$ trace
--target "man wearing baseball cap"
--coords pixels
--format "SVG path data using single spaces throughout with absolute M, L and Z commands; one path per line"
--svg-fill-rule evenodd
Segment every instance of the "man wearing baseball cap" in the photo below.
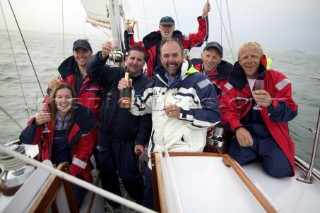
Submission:
M 161 18 L 159 24 L 159 30 L 152 32 L 144 37 L 142 41 L 135 41 L 133 34 L 133 26 L 127 24 L 127 29 L 124 36 L 125 40 L 126 49 L 129 50 L 130 46 L 137 45 L 144 47 L 148 58 L 147 61 L 147 75 L 151 77 L 154 69 L 157 65 L 161 65 L 160 56 L 160 42 L 165 39 L 172 38 L 170 37 L 177 38 L 181 41 L 184 49 L 189 49 L 195 46 L 201 46 L 207 36 L 208 32 L 208 26 L 207 17 L 209 12 L 211 8 L 209 3 L 205 3 L 203 10 L 202 15 L 197 18 L 199 24 L 197 33 L 190 33 L 187 35 L 182 34 L 179 30 L 175 30 L 175 22 L 172 17 L 166 16 Z
M 191 60 L 191 62 L 198 71 L 203 73 L 209 77 L 209 78 L 213 83 L 215 87 L 217 95 L 219 95 L 221 91 L 221 89 L 228 80 L 229 75 L 232 70 L 233 66 L 232 64 L 224 60 L 222 60 L 223 54 L 223 47 L 217 42 L 211 42 L 207 43 L 203 50 L 201 54 L 201 58 L 195 58 Z
M 87 51 L 89 51 L 89 49 L 92 53 L 92 49 L 90 43 L 89 44 L 88 40 L 84 39 L 79 39 L 75 41 L 73 45 L 73 51 L 74 51 L 79 48 L 81 48 Z

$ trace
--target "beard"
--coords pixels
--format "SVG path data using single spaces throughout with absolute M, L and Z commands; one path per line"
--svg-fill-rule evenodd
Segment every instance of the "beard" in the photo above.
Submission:
M 168 73 L 170 77 L 174 77 L 178 75 L 181 71 L 182 62 L 181 64 L 180 64 L 176 62 L 168 62 L 164 65 L 166 66 L 164 67 L 167 73 Z

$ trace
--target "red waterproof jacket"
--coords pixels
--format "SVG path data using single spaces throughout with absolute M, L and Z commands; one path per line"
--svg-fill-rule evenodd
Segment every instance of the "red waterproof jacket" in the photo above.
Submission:
M 99 117 L 101 105 L 101 92 L 102 88 L 97 84 L 92 81 L 89 77 L 86 77 L 81 88 L 79 93 L 77 97 L 77 100 L 81 105 L 86 107 L 92 111 L 96 118 L 97 120 Z M 75 79 L 77 66 L 78 66 L 74 58 L 74 56 L 72 56 L 68 58 L 60 65 L 58 69 L 60 74 L 62 78 L 62 82 L 64 82 L 70 85 L 74 88 L 75 84 Z
M 95 116 L 96 119 L 99 119 L 101 106 L 102 102 L 101 98 L 102 94 L 102 87 L 95 83 L 87 76 L 84 81 L 82 87 L 81 85 L 80 91 L 77 97 L 78 104 L 79 103 L 92 111 L 92 112 Z M 61 76 L 61 81 L 66 83 L 70 85 L 74 88 L 75 87 L 76 75 L 76 70 L 78 70 L 78 66 L 75 60 L 74 56 L 71 56 L 65 60 L 59 67 L 58 70 Z M 98 127 L 99 129 L 98 125 L 96 128 L 92 130 L 93 137 L 95 142 L 96 145 L 98 141 Z
M 295 166 L 294 159 L 294 143 L 290 136 L 288 128 L 287 122 L 293 119 L 297 114 L 298 107 L 292 98 L 291 82 L 280 72 L 273 70 L 266 71 L 265 67 L 260 63 L 259 74 L 265 75 L 264 80 L 264 89 L 269 92 L 273 100 L 271 105 L 267 107 L 262 107 L 261 115 L 270 133 L 288 158 L 292 167 L 293 175 Z M 229 77 L 228 83 L 224 85 L 221 95 L 219 98 L 222 120 L 222 124 L 228 125 L 233 132 L 234 132 L 236 128 L 243 126 L 240 121 L 249 111 L 252 107 L 252 100 L 253 96 L 242 67 L 236 62 L 232 71 Z
M 159 45 L 162 39 L 161 35 L 159 30 L 157 31 L 152 32 L 144 37 L 142 41 L 137 41 L 139 42 L 134 41 L 134 36 L 130 35 L 128 35 L 125 31 L 125 39 L 129 39 L 129 46 L 137 45 L 142 46 L 144 47 L 148 58 L 147 63 L 147 74 L 150 78 L 151 77 L 153 76 L 153 72 L 157 58 L 157 45 Z M 205 39 L 207 35 L 208 26 L 207 25 L 207 19 L 205 18 L 198 17 L 197 20 L 199 25 L 198 28 L 198 32 L 196 33 L 191 33 L 188 35 L 183 35 L 180 31 L 176 30 L 173 33 L 173 37 L 176 38 L 180 39 L 184 49 L 189 49 L 202 43 Z
M 217 95 L 219 95 L 223 87 L 228 81 L 228 77 L 232 70 L 233 66 L 232 64 L 226 61 L 222 60 L 215 70 L 208 75 L 207 76 L 213 83 L 214 84 Z M 204 73 L 202 63 L 203 63 L 201 59 L 191 59 L 191 62 L 198 71 Z
M 89 159 L 92 154 L 95 143 L 91 133 L 89 133 L 97 124 L 96 120 L 90 111 L 89 113 L 86 108 L 79 105 L 77 105 L 75 113 L 75 121 L 70 130 L 68 137 L 68 143 L 70 150 L 70 155 L 72 159 L 72 163 L 69 168 L 70 174 L 74 176 L 81 174 L 86 181 L 91 182 L 91 176 L 89 164 Z M 33 117 L 28 121 L 28 125 L 21 133 L 19 138 L 23 143 L 28 144 L 37 144 L 39 147 L 39 160 L 43 161 L 47 159 L 51 160 L 53 143 L 55 131 L 55 124 L 51 119 L 47 124 L 47 128 L 51 131 L 48 133 L 42 133 L 44 128 L 43 126 L 35 126 Z

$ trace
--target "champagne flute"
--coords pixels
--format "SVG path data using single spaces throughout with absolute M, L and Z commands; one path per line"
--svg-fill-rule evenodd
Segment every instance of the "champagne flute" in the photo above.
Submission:
M 44 113 L 49 113 L 48 107 L 48 103 L 42 103 L 42 105 L 41 112 Z M 42 133 L 47 133 L 51 132 L 47 127 L 47 123 L 44 123 L 44 131 L 43 129 Z
M 133 35 L 134 33 L 133 34 L 133 30 L 135 23 L 135 21 L 130 19 L 128 19 L 127 22 L 128 28 L 132 29 L 130 30 L 132 31 L 128 32 L 128 35 Z
M 258 79 L 255 81 L 255 84 L 254 91 L 261 90 L 265 89 L 264 88 L 264 80 Z M 254 107 L 253 105 L 253 109 L 256 110 L 261 110 L 262 108 L 256 103 Z

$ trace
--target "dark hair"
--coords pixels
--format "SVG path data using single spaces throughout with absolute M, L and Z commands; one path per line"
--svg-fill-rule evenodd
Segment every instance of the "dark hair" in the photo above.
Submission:
M 56 95 L 59 90 L 66 88 L 70 90 L 72 95 L 72 100 L 71 107 L 68 112 L 71 116 L 71 118 L 68 124 L 68 128 L 70 128 L 74 120 L 74 113 L 76 105 L 77 100 L 76 99 L 76 95 L 74 89 L 69 85 L 65 83 L 60 83 L 59 85 L 54 88 L 51 92 L 48 102 L 49 110 L 51 119 L 55 121 L 53 122 L 56 123 L 55 118 L 55 116 L 58 110 L 55 101 Z
M 146 60 L 146 56 L 145 49 L 142 47 L 138 45 L 134 45 L 129 49 L 128 54 L 129 56 L 130 54 L 130 52 L 133 51 L 137 51 L 143 53 L 144 56 L 144 60 Z
M 160 44 L 160 54 L 162 51 L 162 47 L 163 49 L 164 44 L 169 43 L 173 43 L 173 42 L 177 43 L 180 49 L 181 55 L 185 54 L 184 53 L 183 51 L 184 49 L 180 39 L 176 38 L 169 38 L 162 40 Z

